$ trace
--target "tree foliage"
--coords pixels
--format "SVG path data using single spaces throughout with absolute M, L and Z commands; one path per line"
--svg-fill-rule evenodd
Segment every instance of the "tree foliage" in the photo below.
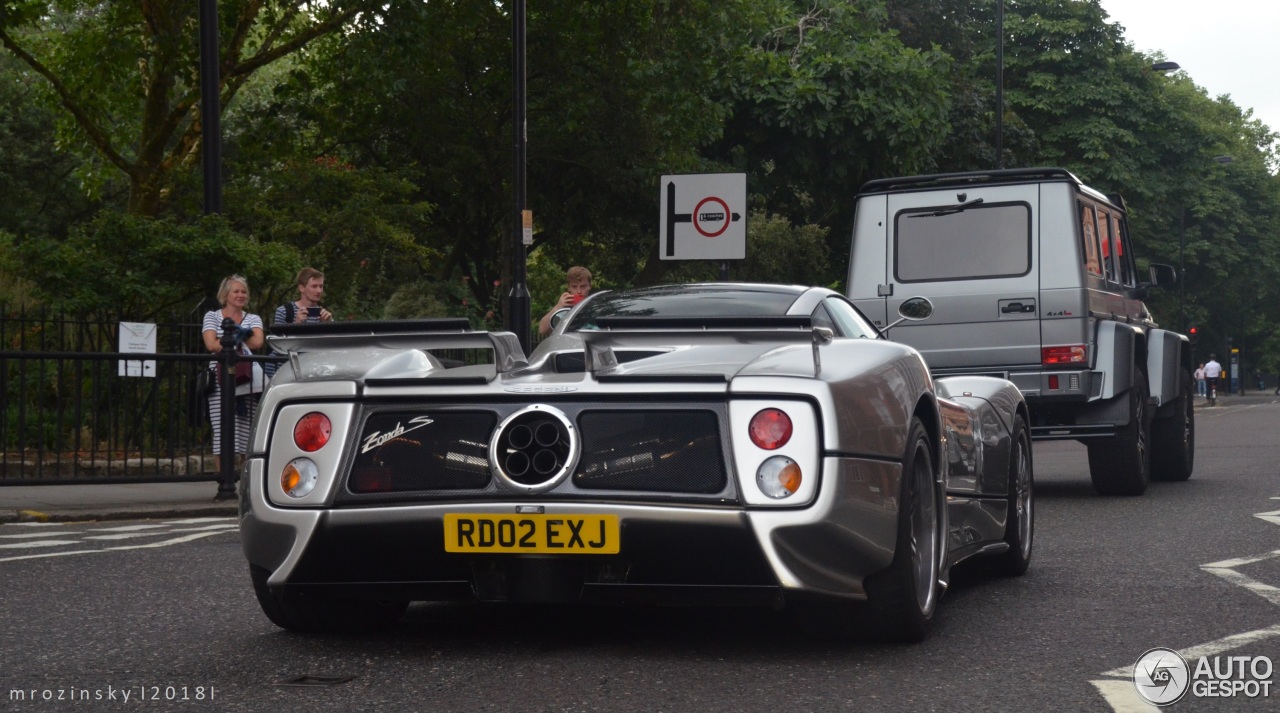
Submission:
M 1275 133 L 1225 97 L 1211 97 L 1186 74 L 1153 72 L 1155 57 L 1136 52 L 1096 0 L 1004 0 L 1004 104 L 996 107 L 996 0 L 632 0 L 612 3 L 543 0 L 527 5 L 528 206 L 536 216 L 527 272 L 536 318 L 560 290 L 564 267 L 580 263 L 595 271 L 597 288 L 715 277 L 719 266 L 657 260 L 659 176 L 678 173 L 745 172 L 750 196 L 748 260 L 731 268 L 733 277 L 833 284 L 842 278 L 854 195 L 862 181 L 891 175 L 995 168 L 995 112 L 1003 112 L 1003 166 L 1062 165 L 1102 191 L 1124 194 L 1141 258 L 1186 268 L 1183 290 L 1158 292 L 1150 300 L 1161 322 L 1176 325 L 1181 310 L 1218 346 L 1230 335 L 1254 349 L 1280 348 L 1279 184 Z M 511 286 L 514 235 L 511 2 L 420 0 L 225 0 L 219 3 L 227 218 L 201 219 L 196 3 L 188 1 L 0 0 L 0 97 L 12 108 L 0 121 L 0 272 L 34 276 L 41 298 L 58 303 L 127 305 L 140 310 L 205 294 L 225 271 L 248 271 L 263 298 L 289 292 L 293 270 L 308 263 L 328 272 L 329 299 L 342 316 L 465 314 L 488 326 Z
M 77 226 L 66 239 L 40 238 L 15 239 L 0 233 L 0 274 L 39 276 L 29 282 L 40 302 L 68 314 L 105 315 L 120 319 L 142 320 L 188 307 L 197 316 L 210 282 L 216 285 L 226 274 L 243 273 L 254 286 L 292 283 L 290 266 L 298 264 L 297 252 L 285 243 L 260 242 L 235 233 L 225 220 L 214 216 L 191 223 L 141 217 L 114 211 L 104 211 L 88 222 Z M 253 293 L 258 310 L 272 303 Z
M 44 80 L 49 101 L 62 108 L 57 122 L 60 142 L 77 149 L 82 163 L 79 174 L 92 193 L 120 173 L 128 183 L 128 212 L 150 216 L 158 215 L 169 198 L 176 175 L 197 165 L 200 155 L 198 4 L 187 0 L 152 0 L 140 3 L 105 0 L 5 0 L 0 7 L 0 44 Z M 315 3 L 304 0 L 223 0 L 220 4 L 219 98 L 225 107 L 256 71 L 343 27 L 363 9 L 377 5 L 350 0 Z

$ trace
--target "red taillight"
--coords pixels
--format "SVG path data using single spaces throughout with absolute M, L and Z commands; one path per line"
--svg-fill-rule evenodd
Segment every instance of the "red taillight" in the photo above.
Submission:
M 793 427 L 790 417 L 780 409 L 770 408 L 758 412 L 751 420 L 749 426 L 749 432 L 752 442 L 759 447 L 766 450 L 774 450 L 786 444 L 792 435 Z
M 314 452 L 326 445 L 331 435 L 332 428 L 330 419 L 322 413 L 316 412 L 310 412 L 299 419 L 295 426 L 293 435 L 296 446 L 305 452 Z
M 1087 360 L 1087 354 L 1085 345 L 1066 345 L 1062 346 L 1042 347 L 1042 364 L 1049 365 L 1074 364 L 1085 364 Z

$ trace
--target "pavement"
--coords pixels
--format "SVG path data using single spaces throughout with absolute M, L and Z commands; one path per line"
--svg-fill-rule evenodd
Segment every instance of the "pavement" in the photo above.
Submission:
M 15 522 L 60 522 L 148 519 L 180 517 L 231 517 L 237 514 L 236 499 L 216 500 L 218 482 L 201 482 L 12 486 L 0 484 L 0 523 Z M 1243 395 L 1219 395 L 1217 408 L 1234 405 L 1272 403 L 1280 403 L 1280 398 L 1269 390 L 1248 392 Z M 1196 398 L 1196 408 L 1210 408 L 1206 399 Z
M 205 482 L 51 485 L 11 486 L 0 484 L 0 523 L 17 522 L 66 522 L 149 519 L 185 517 L 231 517 L 237 514 L 237 499 L 215 500 L 218 490 L 218 482 Z

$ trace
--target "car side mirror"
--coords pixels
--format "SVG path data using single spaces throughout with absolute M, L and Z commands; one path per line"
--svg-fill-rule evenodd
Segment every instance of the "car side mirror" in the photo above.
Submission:
M 1155 263 L 1151 263 L 1149 269 L 1150 285 L 1171 285 L 1176 283 L 1179 278 L 1177 271 L 1173 266 L 1165 264 Z
M 927 319 L 932 316 L 934 309 L 932 302 L 928 299 L 921 296 L 906 299 L 898 308 L 898 314 L 902 319 L 910 321 L 919 321 Z
M 921 321 L 930 318 L 935 310 L 931 300 L 921 296 L 917 296 L 908 299 L 899 305 L 898 312 L 899 318 L 880 330 L 882 334 L 886 334 L 892 328 L 904 321 Z
M 570 308 L 563 308 L 556 311 L 550 318 L 549 322 L 553 330 L 565 319 L 571 310 Z

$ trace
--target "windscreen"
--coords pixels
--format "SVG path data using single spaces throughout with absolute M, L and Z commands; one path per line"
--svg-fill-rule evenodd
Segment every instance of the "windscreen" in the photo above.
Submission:
M 594 322 L 601 317 L 731 317 L 784 316 L 803 290 L 780 287 L 774 289 L 732 285 L 674 285 L 593 295 L 574 316 L 568 330 L 594 329 Z

